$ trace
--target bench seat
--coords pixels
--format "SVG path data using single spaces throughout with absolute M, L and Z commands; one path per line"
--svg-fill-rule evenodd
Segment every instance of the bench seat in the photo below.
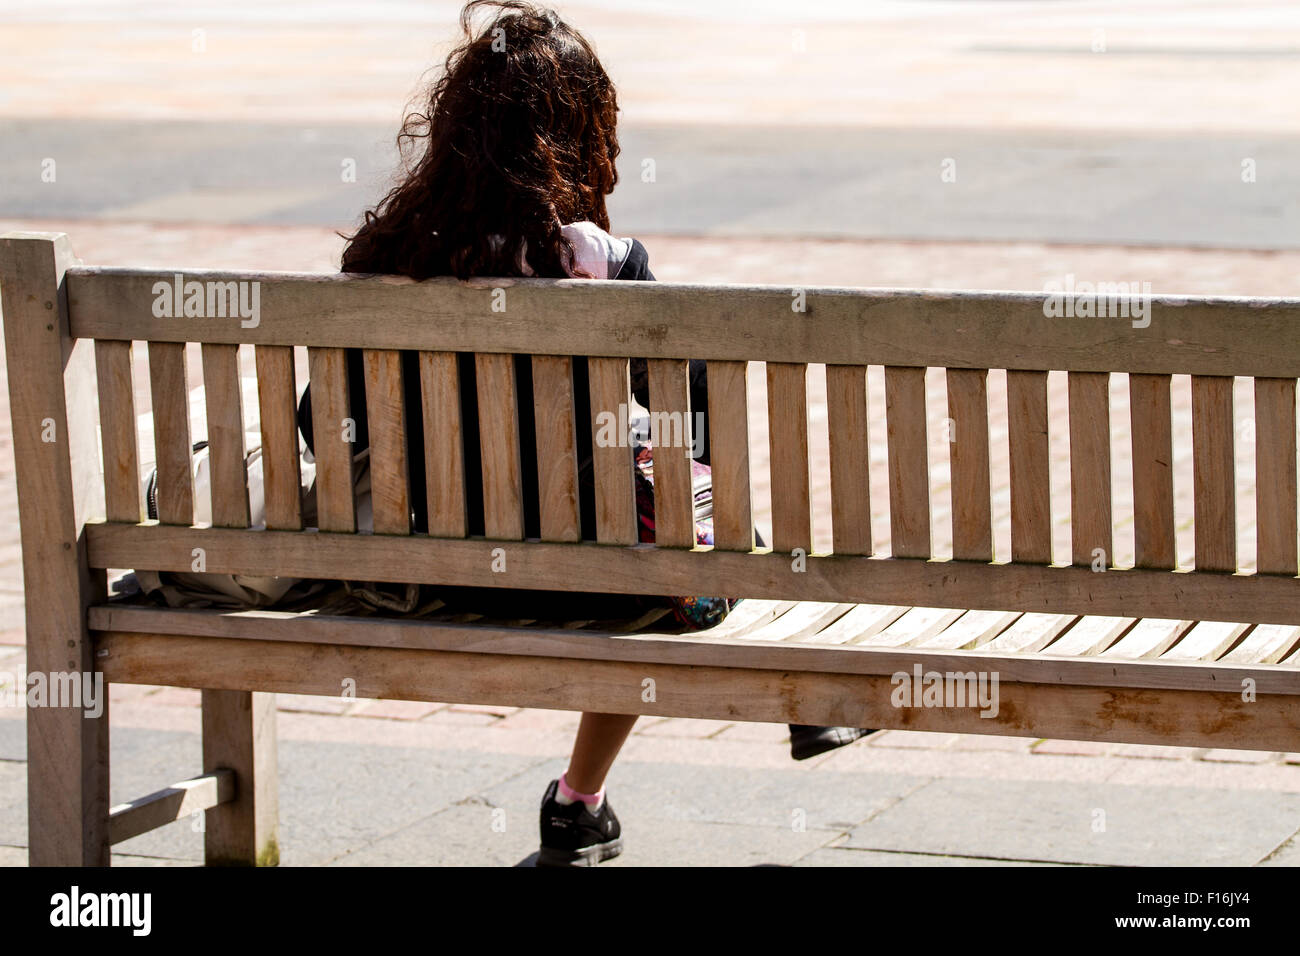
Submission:
M 1280 750 L 1289 746 L 1300 711 L 1300 627 L 837 603 L 746 600 L 721 624 L 705 631 L 621 630 L 581 621 L 563 623 L 504 621 L 468 614 L 437 614 L 418 620 L 275 611 L 172 610 L 114 602 L 89 608 L 89 621 L 107 680 L 135 683 L 264 689 L 338 696 L 340 682 L 353 675 L 356 696 L 702 717 L 1151 743 L 1205 744 L 1207 738 L 1237 749 Z M 889 703 L 900 674 L 919 674 L 997 674 L 997 712 L 981 718 L 978 709 L 894 707 Z M 1271 708 L 1223 690 L 1250 686 L 1253 695 L 1273 694 Z M 647 678 L 654 682 L 656 700 L 633 696 Z

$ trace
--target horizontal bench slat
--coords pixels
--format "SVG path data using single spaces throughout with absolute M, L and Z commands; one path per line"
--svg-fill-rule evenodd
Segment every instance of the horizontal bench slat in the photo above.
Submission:
M 98 637 L 96 662 L 109 682 L 193 686 L 198 682 L 219 688 L 336 696 L 344 678 L 354 681 L 358 697 L 484 704 L 750 721 L 785 722 L 1195 746 L 1277 751 L 1292 747 L 1300 728 L 1300 699 L 1267 695 L 1246 703 L 1239 693 L 1018 683 L 1000 679 L 997 716 L 981 717 L 979 707 L 895 707 L 891 701 L 894 683 L 888 675 L 839 674 L 642 662 L 561 659 L 340 645 L 324 646 L 282 641 L 249 641 L 112 632 Z M 644 695 L 645 680 L 653 681 L 655 695 Z
M 98 339 L 212 342 L 655 358 L 739 360 L 939 367 L 1300 377 L 1300 299 L 1152 296 L 1149 313 L 1134 327 L 1131 317 L 1045 316 L 1046 293 L 929 291 L 882 289 L 806 288 L 804 312 L 792 312 L 790 287 L 525 279 L 431 280 L 421 283 L 390 277 L 189 271 L 183 280 L 205 283 L 258 282 L 258 319 L 156 316 L 154 287 L 174 289 L 176 272 L 81 267 L 67 270 L 72 336 Z M 495 308 L 494 288 L 505 290 L 505 309 Z
M 361 646 L 534 657 L 698 665 L 828 673 L 889 675 L 910 670 L 919 661 L 927 671 L 997 672 L 1000 680 L 1013 682 L 1213 691 L 1239 694 L 1243 678 L 1255 679 L 1259 693 L 1300 695 L 1300 674 L 1286 666 L 1180 660 L 1101 660 L 1097 658 L 998 653 L 937 647 L 928 648 L 809 644 L 778 637 L 775 641 L 763 638 L 762 631 L 782 623 L 784 615 L 753 630 L 716 637 L 709 631 L 681 635 L 522 627 L 312 614 L 277 611 L 176 610 L 124 605 L 99 605 L 88 609 L 90 629 L 99 633 L 147 634 Z
M 314 532 L 257 531 L 91 522 L 86 529 L 91 567 L 190 571 L 196 548 L 202 548 L 208 572 L 399 582 L 415 580 L 453 585 L 500 587 L 502 575 L 493 573 L 493 549 L 505 549 L 511 587 L 644 594 L 723 594 L 759 598 L 883 604 L 896 603 L 903 594 L 911 605 L 968 609 L 1006 610 L 1287 624 L 1300 620 L 1300 580 L 1282 576 L 1129 569 L 1094 572 L 1087 568 L 813 554 L 803 565 L 780 553 L 749 553 L 551 543 L 445 539 Z
M 114 845 L 192 815 L 231 801 L 234 797 L 237 785 L 235 771 L 223 768 L 173 785 L 124 804 L 111 808 L 109 819 L 109 843 Z

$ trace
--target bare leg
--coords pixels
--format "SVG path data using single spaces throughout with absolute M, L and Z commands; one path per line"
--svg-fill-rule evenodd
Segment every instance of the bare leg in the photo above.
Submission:
M 606 776 L 637 719 L 637 715 L 583 713 L 575 740 L 572 754 L 565 777 L 568 786 L 581 793 L 597 793 L 604 784 Z

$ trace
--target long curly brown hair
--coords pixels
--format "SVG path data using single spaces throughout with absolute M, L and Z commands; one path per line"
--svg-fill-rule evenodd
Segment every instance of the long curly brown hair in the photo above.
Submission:
M 519 252 L 526 247 L 528 265 L 540 276 L 563 277 L 574 250 L 561 233 L 562 224 L 584 220 L 609 229 L 605 199 L 617 182 L 616 94 L 589 41 L 548 10 L 512 0 L 473 0 L 461 10 L 460 25 L 466 39 L 451 52 L 440 75 L 428 90 L 424 107 L 407 115 L 397 139 L 406 167 L 405 176 L 365 218 L 343 253 L 342 271 L 402 275 L 420 279 L 441 275 L 520 275 Z M 475 35 L 471 23 L 482 8 L 494 8 L 493 18 Z

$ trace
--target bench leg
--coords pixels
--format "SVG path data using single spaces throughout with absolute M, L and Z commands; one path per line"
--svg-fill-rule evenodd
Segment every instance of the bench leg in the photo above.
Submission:
M 105 685 L 95 684 L 93 648 L 86 621 L 86 606 L 103 598 L 103 572 L 89 572 L 83 531 L 86 520 L 104 514 L 97 436 L 96 373 L 92 341 L 71 339 L 64 272 L 76 262 L 66 235 L 15 232 L 0 237 L 0 311 L 3 315 L 14 461 L 19 505 L 26 612 L 27 669 L 30 677 L 46 682 L 48 697 L 27 710 L 29 861 L 34 866 L 108 865 L 108 723 Z M 69 699 L 75 690 L 82 690 L 82 702 Z M 92 706 L 97 695 L 102 709 Z
M 27 772 L 29 865 L 34 866 L 109 866 L 110 846 L 108 841 L 109 767 L 107 688 L 104 684 L 103 712 L 97 717 L 84 717 L 82 706 L 44 706 L 27 708 Z M 68 661 L 58 661 L 58 668 L 44 668 L 29 659 L 29 672 L 63 670 Z
M 205 828 L 205 860 L 208 866 L 275 866 L 279 863 L 278 829 L 278 781 L 274 694 L 206 689 L 202 691 L 203 768 L 206 774 L 225 767 L 236 774 L 236 798 L 206 811 Z

